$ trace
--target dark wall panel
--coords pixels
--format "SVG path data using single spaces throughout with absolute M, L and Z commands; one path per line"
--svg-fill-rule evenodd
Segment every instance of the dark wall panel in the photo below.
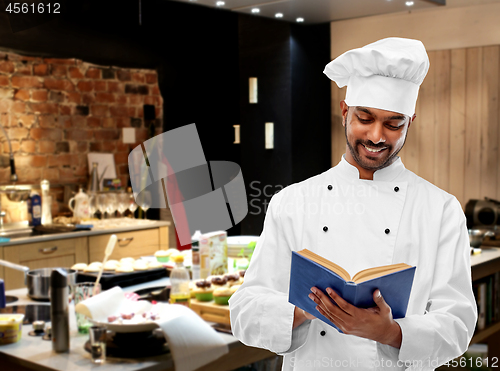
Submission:
M 260 234 L 268 202 L 275 191 L 290 183 L 292 163 L 291 154 L 291 79 L 290 28 L 288 23 L 258 17 L 241 15 L 239 19 L 240 75 L 241 157 L 241 161 L 249 203 L 249 213 L 242 224 L 242 234 Z M 265 122 L 274 122 L 274 149 L 265 149 Z M 254 104 L 249 103 L 249 77 L 258 77 L 258 103 Z
M 293 182 L 298 182 L 325 171 L 331 167 L 331 125 L 330 112 L 331 81 L 323 72 L 325 66 L 330 60 L 330 39 L 329 24 L 307 26 L 297 25 L 291 25 L 292 85 L 292 178 Z

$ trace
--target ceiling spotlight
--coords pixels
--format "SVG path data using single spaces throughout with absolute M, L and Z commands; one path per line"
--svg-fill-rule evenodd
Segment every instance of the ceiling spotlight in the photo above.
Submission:
M 218 1 L 215 3 L 217 4 L 215 5 L 220 7 L 225 5 L 225 2 L 223 1 Z
M 298 23 L 304 22 L 304 18 L 300 17 L 296 19 L 296 22 L 300 22 Z
M 252 13 L 257 14 L 255 13 L 260 13 L 260 9 L 258 8 L 252 8 L 251 11 Z
M 275 16 L 277 18 L 283 18 L 283 13 L 276 13 Z
M 413 6 L 414 5 L 414 1 L 406 1 L 406 6 Z

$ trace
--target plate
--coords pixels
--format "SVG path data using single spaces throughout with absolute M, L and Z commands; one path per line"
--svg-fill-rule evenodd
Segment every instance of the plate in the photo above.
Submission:
M 152 322 L 133 324 L 126 324 L 110 323 L 107 321 L 107 317 L 103 318 L 96 318 L 90 320 L 93 324 L 106 327 L 108 330 L 113 331 L 117 333 L 128 333 L 145 332 L 152 331 L 160 326 L 156 322 Z M 115 313 L 111 313 L 108 315 L 118 315 L 121 313 L 128 313 L 133 312 L 137 315 L 146 312 L 150 311 L 153 306 L 150 302 L 141 300 L 135 302 L 126 300 L 119 308 Z

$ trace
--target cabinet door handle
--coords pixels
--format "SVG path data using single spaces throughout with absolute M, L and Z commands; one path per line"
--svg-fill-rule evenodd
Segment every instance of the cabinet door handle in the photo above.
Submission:
M 117 240 L 118 243 L 120 247 L 122 247 L 126 246 L 131 243 L 134 238 L 135 237 L 130 237 L 126 238 L 121 238 Z M 123 244 L 120 243 L 124 242 L 123 243 Z
M 49 254 L 54 252 L 59 248 L 56 246 L 52 246 L 54 247 L 46 248 L 39 249 L 39 252 L 45 254 Z

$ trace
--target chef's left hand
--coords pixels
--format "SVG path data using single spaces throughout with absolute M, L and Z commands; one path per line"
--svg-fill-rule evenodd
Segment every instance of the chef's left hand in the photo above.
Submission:
M 317 305 L 316 309 L 327 318 L 344 333 L 354 335 L 372 340 L 398 348 L 401 346 L 402 336 L 401 330 L 397 322 L 393 320 L 391 308 L 387 304 L 378 290 L 373 293 L 375 307 L 365 309 L 356 307 L 348 303 L 338 295 L 335 291 L 330 288 L 326 289 L 328 296 L 316 287 L 312 287 L 309 296 Z

